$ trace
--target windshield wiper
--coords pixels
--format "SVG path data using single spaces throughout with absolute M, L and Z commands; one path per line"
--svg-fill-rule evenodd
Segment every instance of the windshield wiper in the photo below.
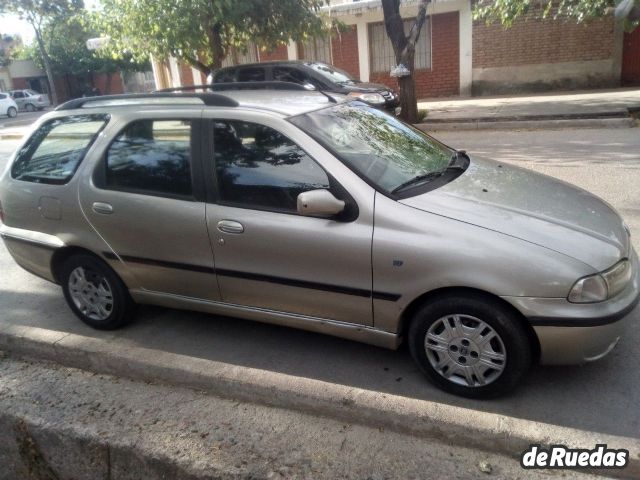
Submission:
M 390 192 L 394 194 L 413 186 L 421 183 L 430 181 L 443 175 L 444 170 L 439 170 L 419 175 L 401 184 Z
M 430 181 L 441 176 L 448 171 L 453 170 L 466 170 L 466 165 L 457 162 L 459 158 L 464 158 L 468 159 L 468 156 L 464 150 L 456 150 L 452 155 L 451 159 L 448 165 L 442 170 L 425 173 L 417 176 L 403 183 L 390 192 L 394 194 L 421 183 Z

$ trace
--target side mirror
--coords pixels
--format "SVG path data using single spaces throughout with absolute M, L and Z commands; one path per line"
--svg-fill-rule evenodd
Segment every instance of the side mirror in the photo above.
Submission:
M 316 89 L 316 87 L 312 84 L 309 82 L 305 82 L 303 85 L 303 87 L 307 90 L 311 91 L 315 91 Z
M 297 198 L 297 212 L 303 215 L 309 215 L 332 216 L 341 213 L 345 208 L 345 202 L 336 198 L 329 190 L 323 189 L 318 189 L 300 193 Z

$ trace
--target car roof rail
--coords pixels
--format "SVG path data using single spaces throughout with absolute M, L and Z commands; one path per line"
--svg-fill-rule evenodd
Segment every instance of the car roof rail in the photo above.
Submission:
M 303 85 L 297 83 L 281 81 L 255 81 L 251 82 L 225 82 L 210 84 L 195 85 L 160 89 L 153 93 L 161 93 L 178 92 L 198 90 L 221 91 L 244 90 L 283 90 L 306 91 L 315 91 L 308 88 Z
M 56 111 L 77 109 L 82 107 L 89 108 L 94 108 L 110 106 L 116 106 L 133 105 L 141 103 L 154 104 L 178 104 L 182 103 L 191 104 L 201 104 L 207 106 L 236 107 L 240 104 L 235 100 L 226 96 L 214 93 L 207 92 L 199 93 L 188 93 L 180 94 L 159 92 L 155 93 L 127 94 L 84 97 L 70 100 L 62 104 L 55 109 Z

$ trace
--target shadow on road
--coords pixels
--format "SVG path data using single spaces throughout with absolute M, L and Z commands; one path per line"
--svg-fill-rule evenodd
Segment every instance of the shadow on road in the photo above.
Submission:
M 490 401 L 474 401 L 455 397 L 439 391 L 425 379 L 414 364 L 406 348 L 390 351 L 333 337 L 232 318 L 152 307 L 141 307 L 136 322 L 122 330 L 114 332 L 95 331 L 78 321 L 65 305 L 59 288 L 36 279 L 39 285 L 35 292 L 1 290 L 2 319 L 19 325 L 34 326 L 119 342 L 123 345 L 136 346 L 276 372 L 408 397 L 427 400 L 553 424 L 610 434 L 640 438 L 640 411 L 637 407 L 639 376 L 637 367 L 639 328 L 633 329 L 610 356 L 597 363 L 582 367 L 534 367 L 522 387 L 508 397 Z M 640 308 L 633 315 L 640 317 Z

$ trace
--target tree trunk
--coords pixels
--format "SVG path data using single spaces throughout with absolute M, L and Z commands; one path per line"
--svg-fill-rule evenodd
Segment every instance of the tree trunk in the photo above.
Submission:
M 46 50 L 40 31 L 32 24 L 35 32 L 38 45 L 43 61 L 45 67 L 45 71 L 49 85 L 49 90 L 51 101 L 52 106 L 58 106 L 58 98 L 52 69 L 50 59 Z
M 404 24 L 399 12 L 400 0 L 382 0 L 383 11 L 385 22 L 385 28 L 394 50 L 397 65 L 403 64 L 410 72 L 409 76 L 397 78 L 400 90 L 400 105 L 401 109 L 400 118 L 409 123 L 417 123 L 418 115 L 414 73 L 415 61 L 415 47 L 426 18 L 426 6 L 432 0 L 421 0 L 415 21 L 407 37 L 404 32 Z
M 415 80 L 412 72 L 411 75 L 399 78 L 398 82 L 400 89 L 400 95 L 401 119 L 409 123 L 416 123 L 418 120 L 418 113 L 415 86 Z M 406 65 L 413 71 L 413 65 L 410 66 Z

